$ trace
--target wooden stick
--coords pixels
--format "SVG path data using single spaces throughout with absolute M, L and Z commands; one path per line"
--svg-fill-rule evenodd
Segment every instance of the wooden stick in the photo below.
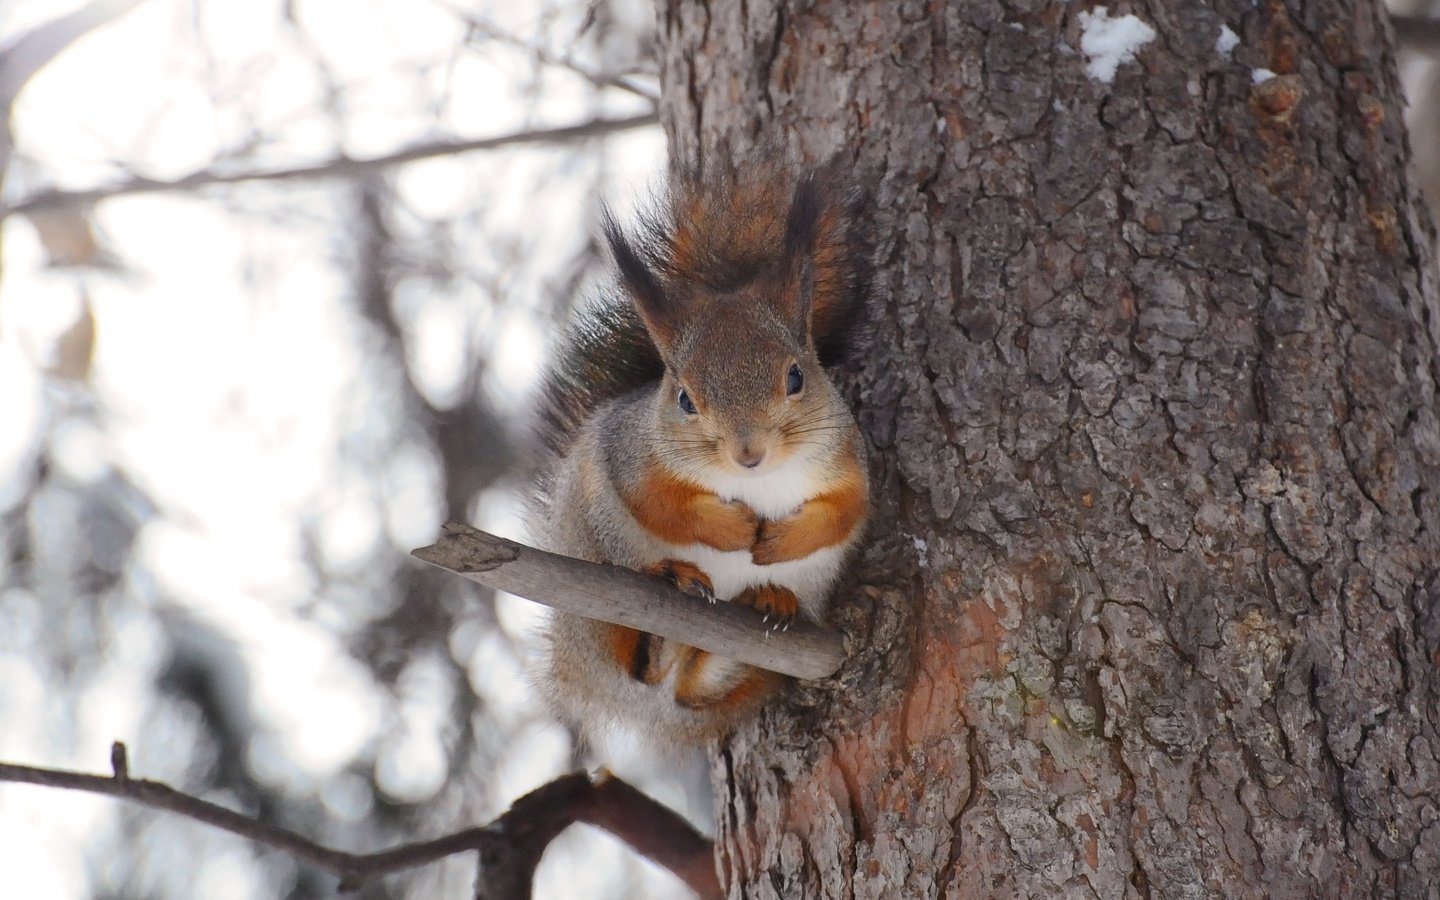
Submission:
M 798 619 L 788 631 L 771 631 L 754 609 L 724 602 L 712 604 L 678 591 L 657 578 L 619 567 L 592 563 L 528 547 L 456 522 L 444 526 L 444 535 L 434 544 L 411 551 L 416 558 L 481 584 L 512 593 L 568 613 L 638 629 L 764 669 L 804 679 L 819 679 L 833 674 L 844 660 L 843 640 L 838 633 Z

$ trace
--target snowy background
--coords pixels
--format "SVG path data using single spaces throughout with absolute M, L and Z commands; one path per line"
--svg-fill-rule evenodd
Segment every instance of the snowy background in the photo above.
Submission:
M 346 850 L 371 851 L 489 821 L 520 794 L 590 761 L 538 709 L 524 673 L 538 611 L 525 601 L 491 596 L 407 559 L 451 518 L 519 537 L 516 508 L 533 384 L 558 323 L 604 268 L 594 239 L 600 199 L 624 209 L 653 184 L 665 153 L 657 126 L 614 128 L 583 141 L 526 143 L 480 152 L 442 152 L 457 142 L 654 113 L 653 12 L 644 0 L 521 3 L 431 0 L 0 0 L 0 100 L 8 103 L 10 139 L 0 137 L 0 761 L 107 772 L 111 741 L 128 743 L 132 770 Z M 334 879 L 224 833 L 100 797 L 0 783 L 0 895 L 24 899 L 334 897 Z M 604 836 L 574 828 L 546 855 L 538 897 L 674 897 L 681 887 Z M 1076 11 L 1081 64 L 1100 82 L 1160 46 L 1149 23 L 1118 7 Z M 1403 58 L 1421 184 L 1440 194 L 1440 76 L 1425 55 Z M 467 898 L 473 862 L 460 858 L 365 886 L 361 898 Z M 25 78 L 26 54 L 80 9 L 107 20 Z M 35 196 L 194 177 L 202 186 L 34 206 Z M 704 799 L 633 761 L 620 772 L 703 820 Z M 425 160 L 381 167 L 353 164 L 422 144 L 439 148 Z M 1215 51 L 1229 56 L 1239 37 L 1222 30 Z M 212 182 L 242 173 L 271 174 L 228 187 Z M 308 166 L 327 172 L 281 179 L 273 173 Z
M 407 560 L 452 517 L 519 537 L 513 473 L 523 461 L 530 393 L 556 323 L 603 266 L 593 239 L 600 199 L 625 207 L 662 169 L 663 139 L 653 124 L 575 142 L 460 153 L 345 174 L 129 195 L 5 216 L 0 247 L 0 761 L 107 772 L 110 741 L 127 742 L 133 770 L 347 850 L 372 850 L 490 820 L 520 794 L 588 762 L 538 709 L 523 672 L 537 613 L 526 601 L 494 597 Z M 652 14 L 645 2 L 523 4 L 420 0 L 110 0 L 87 8 L 119 16 L 72 43 L 23 85 L 10 113 L 13 142 L 0 203 L 147 179 L 258 172 L 383 156 L 416 144 L 453 142 L 653 113 Z M 99 797 L 0 784 L 0 864 L 6 896 L 60 900 L 97 897 L 250 898 L 334 896 L 334 879 L 222 832 Z M 673 896 L 677 885 L 606 838 L 573 831 L 541 868 L 541 897 Z M 14 77 L 17 45 L 86 5 L 52 0 L 0 1 L 0 84 Z M 464 857 L 366 887 L 363 897 L 466 897 L 474 864 Z M 682 806 L 686 796 L 663 781 L 646 786 Z

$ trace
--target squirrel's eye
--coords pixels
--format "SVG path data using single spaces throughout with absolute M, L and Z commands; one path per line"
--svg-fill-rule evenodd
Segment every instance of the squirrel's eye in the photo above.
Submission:
M 686 390 L 682 388 L 679 392 L 678 397 L 678 404 L 682 411 L 688 415 L 697 415 L 697 409 Z
M 787 396 L 795 395 L 803 389 L 804 383 L 803 375 L 798 364 L 792 364 L 787 375 L 786 390 Z

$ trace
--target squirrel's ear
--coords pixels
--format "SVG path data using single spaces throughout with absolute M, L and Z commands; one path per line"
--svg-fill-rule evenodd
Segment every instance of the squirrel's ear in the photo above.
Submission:
M 813 291 L 813 259 L 816 241 L 825 204 L 821 189 L 814 174 L 808 172 L 797 184 L 785 225 L 782 247 L 782 270 L 785 283 L 782 294 L 785 299 L 784 313 L 799 339 L 804 342 L 810 338 Z
M 642 253 L 626 236 L 608 207 L 602 208 L 602 228 L 619 272 L 621 283 L 631 298 L 648 331 L 663 353 L 674 340 L 677 330 L 671 304 L 667 303 L 665 294 L 655 274 L 643 258 Z

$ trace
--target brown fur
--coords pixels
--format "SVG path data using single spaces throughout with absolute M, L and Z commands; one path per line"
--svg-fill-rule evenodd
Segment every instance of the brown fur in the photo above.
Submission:
M 689 592 L 749 604 L 784 625 L 801 612 L 819 620 L 845 554 L 817 554 L 818 550 L 855 545 L 869 509 L 863 446 L 854 420 L 823 368 L 840 360 L 864 302 L 870 277 L 869 219 L 835 167 L 798 175 L 764 161 L 707 177 L 681 175 L 632 234 L 606 216 L 605 230 L 619 274 L 619 291 L 581 313 L 546 380 L 542 434 L 554 457 L 546 467 L 536 511 L 547 550 L 651 571 Z M 717 737 L 784 683 L 781 677 L 633 629 L 560 614 L 553 619 L 546 685 L 558 713 L 593 734 L 619 723 L 672 747 Z M 692 561 L 673 558 L 698 545 L 735 556 L 724 558 L 695 548 L 714 568 L 715 580 Z M 796 563 L 772 574 L 753 568 L 782 562 Z M 792 390 L 791 365 L 798 368 L 802 385 Z
M 662 680 L 665 673 L 658 659 L 651 653 L 652 635 L 623 626 L 608 623 L 605 627 L 608 647 L 617 664 L 634 679 L 649 684 L 655 684 Z
M 803 558 L 817 551 L 844 542 L 864 519 L 868 506 L 868 482 L 851 459 L 845 473 L 828 492 L 805 503 L 797 513 L 784 520 L 762 522 L 752 550 L 752 558 L 757 564 L 766 565 Z
M 673 544 L 701 543 L 723 551 L 737 551 L 751 546 L 755 541 L 759 523 L 754 513 L 742 504 L 724 501 L 715 495 L 681 479 L 659 465 L 648 467 L 640 481 L 631 489 L 622 489 L 622 500 L 640 525 L 660 539 Z
M 741 604 L 749 606 L 769 617 L 777 619 L 782 623 L 787 623 L 796 618 L 799 612 L 799 601 L 795 593 L 787 588 L 769 585 L 748 588 L 732 601 Z
M 762 670 L 747 668 L 739 675 L 718 683 L 712 678 L 707 678 L 709 667 L 729 664 L 709 652 L 687 647 L 675 688 L 675 702 L 686 709 L 707 710 L 728 720 L 762 701 L 780 682 L 780 677 Z
M 705 596 L 713 596 L 713 583 L 707 574 L 692 563 L 673 559 L 667 559 L 660 562 L 642 567 L 642 572 L 663 578 L 671 583 L 682 592 L 698 594 Z

